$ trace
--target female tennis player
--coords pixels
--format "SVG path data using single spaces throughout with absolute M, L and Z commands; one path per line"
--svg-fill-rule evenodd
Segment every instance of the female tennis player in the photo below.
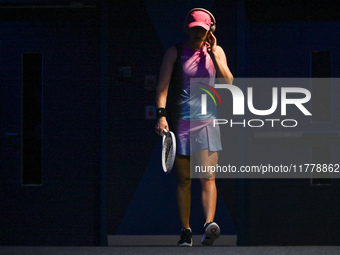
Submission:
M 217 40 L 213 33 L 216 28 L 216 22 L 214 16 L 207 10 L 200 8 L 195 8 L 188 13 L 184 22 L 184 30 L 188 35 L 188 39 L 182 43 L 171 47 L 166 51 L 161 64 L 156 94 L 157 120 L 155 128 L 157 134 L 162 135 L 164 129 L 169 130 L 169 123 L 176 136 L 177 150 L 175 162 L 177 173 L 177 200 L 182 229 L 178 246 L 192 246 L 192 232 L 189 224 L 191 201 L 191 191 L 190 160 L 195 160 L 195 164 L 202 166 L 215 166 L 218 162 L 218 152 L 222 149 L 219 130 L 212 126 L 212 120 L 217 118 L 216 108 L 207 109 L 207 114 L 193 117 L 189 108 L 202 108 L 196 104 L 200 100 L 193 100 L 195 95 L 190 94 L 190 78 L 206 78 L 214 80 L 216 78 L 224 78 L 227 84 L 232 84 L 233 76 L 227 64 L 226 56 L 222 48 L 217 45 Z M 215 175 L 200 178 L 201 186 L 201 198 L 205 219 L 201 244 L 206 245 L 212 245 L 214 241 L 220 234 L 219 226 L 214 221 L 216 208 L 217 192 L 215 181 Z M 169 110 L 168 93 L 171 88 L 173 91 L 171 99 L 176 107 Z M 168 122 L 170 111 L 173 119 Z

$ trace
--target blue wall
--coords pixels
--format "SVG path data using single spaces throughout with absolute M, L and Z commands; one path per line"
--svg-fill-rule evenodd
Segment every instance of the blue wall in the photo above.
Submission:
M 188 1 L 180 4 L 173 1 L 158 1 L 155 6 L 149 0 L 127 1 L 107 1 L 108 20 L 102 18 L 102 5 L 93 1 L 87 1 L 92 7 L 87 8 L 43 9 L 0 9 L 1 86 L 0 127 L 1 176 L 0 181 L 0 245 L 94 245 L 105 244 L 105 234 L 153 234 L 152 229 L 146 224 L 130 231 L 123 228 L 126 223 L 130 229 L 139 211 L 157 213 L 160 207 L 164 210 L 174 208 L 171 220 L 160 223 L 167 231 L 158 234 L 178 234 L 179 227 L 174 198 L 167 192 L 175 186 L 175 176 L 164 176 L 155 161 L 159 148 L 159 138 L 154 133 L 154 120 L 145 120 L 145 106 L 154 104 L 154 91 L 144 90 L 144 75 L 157 74 L 162 56 L 166 48 L 184 38 L 182 31 L 182 16 L 191 8 L 200 6 L 211 9 L 217 20 L 216 38 L 227 54 L 229 66 L 235 77 L 310 77 L 310 52 L 316 50 L 330 50 L 332 54 L 332 77 L 340 77 L 339 34 L 340 23 L 337 15 L 325 15 L 309 20 L 303 15 L 291 16 L 289 9 L 279 7 L 286 1 Z M 280 216 L 292 209 L 297 201 L 307 196 L 315 205 L 308 207 L 306 201 L 297 208 L 299 215 L 303 215 L 303 210 L 321 210 L 314 215 L 322 215 L 328 210 L 322 208 L 321 198 L 337 191 L 336 181 L 332 187 L 321 192 L 310 190 L 309 183 L 289 182 L 234 180 L 218 180 L 220 212 L 227 213 L 216 217 L 225 218 L 224 224 L 231 226 L 228 234 L 238 233 L 240 245 L 257 244 L 294 244 L 294 239 L 281 239 L 296 230 L 301 238 L 295 244 L 305 244 L 310 235 L 316 245 L 321 240 L 327 240 L 327 233 L 307 235 L 304 229 L 310 218 L 294 228 L 287 227 Z M 44 115 L 43 120 L 43 186 L 21 186 L 20 149 L 9 144 L 5 132 L 20 132 L 21 80 L 21 54 L 27 52 L 41 52 L 43 56 Z M 243 146 L 247 145 L 246 136 L 238 140 L 237 132 L 230 135 L 233 143 L 240 147 L 232 152 L 233 161 L 242 156 Z M 107 87 L 107 133 L 102 125 L 103 84 Z M 131 66 L 132 76 L 120 79 L 117 74 L 121 66 Z M 280 201 L 282 214 L 270 219 Z M 4 1 L 4 5 L 14 3 L 20 5 L 28 1 Z M 107 169 L 103 161 L 102 151 L 107 151 Z M 198 212 L 193 219 L 199 227 L 201 218 Z M 268 212 L 268 217 L 263 217 L 267 205 L 273 206 Z M 176 18 L 170 27 L 166 21 L 170 17 Z M 328 209 L 336 200 L 330 198 L 327 202 Z M 169 195 L 169 200 L 163 201 L 161 194 Z M 330 239 L 327 244 L 337 244 L 338 240 Z M 150 213 L 144 223 L 153 219 Z M 194 207 L 199 208 L 199 202 L 195 202 Z M 295 8 L 294 1 L 287 1 Z M 275 225 L 283 231 L 275 231 Z M 295 200 L 296 191 L 301 191 Z M 107 137 L 107 144 L 101 143 Z M 150 199 L 146 204 L 142 199 Z M 322 227 L 322 221 L 316 227 Z
M 311 77 L 311 51 L 331 51 L 332 57 L 332 77 L 340 77 L 340 50 L 338 42 L 339 36 L 340 22 L 313 22 L 292 22 L 252 23 L 249 27 L 249 71 L 250 77 Z

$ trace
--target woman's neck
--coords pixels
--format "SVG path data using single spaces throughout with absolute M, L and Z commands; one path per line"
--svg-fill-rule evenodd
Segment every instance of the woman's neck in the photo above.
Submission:
M 204 41 L 203 41 L 199 43 L 191 42 L 189 39 L 186 43 L 186 44 L 190 49 L 195 50 L 199 50 L 203 48 L 205 43 Z

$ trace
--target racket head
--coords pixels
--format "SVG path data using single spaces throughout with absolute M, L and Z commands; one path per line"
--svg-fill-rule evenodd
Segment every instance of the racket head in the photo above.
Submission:
M 175 161 L 176 149 L 176 141 L 175 136 L 173 132 L 164 130 L 163 132 L 162 147 L 162 167 L 164 172 L 166 173 L 170 173 L 173 167 L 174 161 Z

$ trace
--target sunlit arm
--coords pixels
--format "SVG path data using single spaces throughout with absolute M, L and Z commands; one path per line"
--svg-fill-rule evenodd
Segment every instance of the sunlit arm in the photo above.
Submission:
M 232 84 L 234 79 L 234 78 L 229 68 L 227 63 L 227 59 L 225 54 L 223 50 L 220 46 L 216 46 L 216 50 L 210 53 L 211 58 L 215 66 L 217 79 L 218 78 L 224 78 L 226 83 L 228 84 Z

